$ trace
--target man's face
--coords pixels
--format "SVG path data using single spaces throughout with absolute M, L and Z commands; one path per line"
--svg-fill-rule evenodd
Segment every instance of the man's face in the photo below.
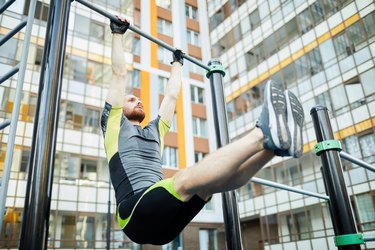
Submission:
M 137 97 L 133 95 L 126 95 L 125 98 L 125 102 L 123 107 L 123 111 L 124 115 L 128 118 L 128 120 L 138 121 L 140 123 L 144 120 L 145 116 L 145 114 L 143 106 L 141 100 Z

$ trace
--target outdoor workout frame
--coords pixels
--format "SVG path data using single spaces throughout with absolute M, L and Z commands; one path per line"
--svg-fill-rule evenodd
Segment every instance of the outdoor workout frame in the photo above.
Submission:
M 46 35 L 39 85 L 39 91 L 33 135 L 25 203 L 20 245 L 20 249 L 46 249 L 47 243 L 52 185 L 59 107 L 61 92 L 63 65 L 66 43 L 70 6 L 70 0 L 61 1 L 51 0 Z M 184 54 L 184 58 L 206 70 L 210 81 L 217 147 L 221 147 L 229 143 L 228 123 L 222 79 L 225 73 L 219 60 L 211 60 L 207 66 L 188 55 Z M 242 244 L 238 210 L 234 191 L 223 193 L 223 204 L 227 249 L 232 250 L 243 250 Z M 254 177 L 250 180 L 256 183 L 307 195 L 330 201 L 328 196 L 314 193 Z M 162 41 L 155 38 L 130 24 L 129 29 L 174 53 L 176 49 Z M 75 0 L 80 3 L 115 22 L 120 22 L 116 17 L 82 0 Z M 356 248 L 344 248 L 348 249 L 358 249 Z

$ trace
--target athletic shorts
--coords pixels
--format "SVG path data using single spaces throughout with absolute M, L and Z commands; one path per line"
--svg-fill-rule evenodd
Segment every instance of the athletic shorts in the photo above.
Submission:
M 117 214 L 118 223 L 126 235 L 133 241 L 139 244 L 144 244 L 163 245 L 175 239 L 192 219 L 196 216 L 206 203 L 203 199 L 196 195 L 188 201 L 184 203 L 174 189 L 174 178 L 170 178 L 158 182 L 148 188 L 123 201 L 118 205 Z

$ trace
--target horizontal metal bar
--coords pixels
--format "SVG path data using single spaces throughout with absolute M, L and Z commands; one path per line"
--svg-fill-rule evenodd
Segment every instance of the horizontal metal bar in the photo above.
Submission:
M 362 160 L 356 158 L 342 151 L 341 150 L 340 155 L 342 158 L 347 160 L 358 165 L 367 169 L 371 171 L 375 172 L 375 167 L 374 167 L 366 162 Z
M 129 29 L 138 34 L 161 46 L 170 51 L 173 52 L 177 49 L 175 48 L 174 48 L 168 44 L 144 32 L 138 28 L 133 25 L 129 24 Z M 116 16 L 109 13 L 104 10 L 97 7 L 83 0 L 76 0 L 76 1 L 89 8 L 117 23 L 121 24 L 121 22 Z M 209 71 L 211 69 L 206 65 L 205 65 L 194 58 L 186 54 L 181 55 L 189 61 L 204 69 Z
M 9 6 L 13 4 L 16 0 L 9 0 L 3 4 L 0 8 L 0 14 L 2 14 Z
M 27 22 L 26 20 L 24 21 L 19 24 L 12 30 L 7 34 L 0 40 L 0 46 L 1 46 L 11 38 L 24 27 L 25 27 Z
M 255 183 L 268 186 L 285 190 L 293 192 L 310 196 L 326 200 L 329 200 L 329 197 L 325 195 L 320 194 L 304 190 L 292 187 L 282 184 L 266 180 L 260 178 L 254 177 L 250 179 L 252 180 L 251 181 Z
M 12 68 L 10 71 L 5 74 L 6 75 L 1 76 L 0 80 L 0 84 L 1 84 L 10 78 L 19 71 L 19 66 L 15 66 L 17 67 Z
M 0 130 L 2 130 L 11 124 L 11 121 L 10 120 L 6 120 L 0 123 Z
M 367 236 L 363 236 L 364 241 L 366 242 L 375 241 L 375 235 L 371 235 Z

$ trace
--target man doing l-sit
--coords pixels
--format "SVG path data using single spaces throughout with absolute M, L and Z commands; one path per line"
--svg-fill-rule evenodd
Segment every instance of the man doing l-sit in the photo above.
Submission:
M 110 26 L 113 34 L 112 39 L 112 67 L 113 79 L 109 89 L 101 121 L 104 137 L 105 149 L 108 161 L 111 179 L 116 195 L 118 223 L 126 235 L 133 241 L 140 244 L 151 244 L 160 245 L 165 244 L 173 240 L 195 216 L 202 208 L 214 193 L 224 192 L 238 188 L 245 184 L 275 155 L 301 157 L 303 145 L 302 138 L 302 127 L 304 119 L 303 110 L 301 105 L 293 93 L 289 91 L 283 92 L 278 85 L 271 81 L 266 84 L 263 109 L 256 126 L 252 129 L 242 138 L 211 153 L 199 162 L 188 168 L 179 171 L 171 178 L 163 180 L 161 156 L 163 151 L 164 137 L 168 131 L 174 114 L 177 99 L 181 85 L 181 70 L 183 63 L 182 53 L 179 49 L 174 52 L 170 76 L 159 111 L 158 116 L 142 129 L 140 125 L 145 116 L 141 100 L 137 97 L 131 94 L 131 83 L 126 81 L 126 69 L 121 40 L 129 25 L 125 19 L 119 18 L 123 23 L 122 25 L 112 22 Z

